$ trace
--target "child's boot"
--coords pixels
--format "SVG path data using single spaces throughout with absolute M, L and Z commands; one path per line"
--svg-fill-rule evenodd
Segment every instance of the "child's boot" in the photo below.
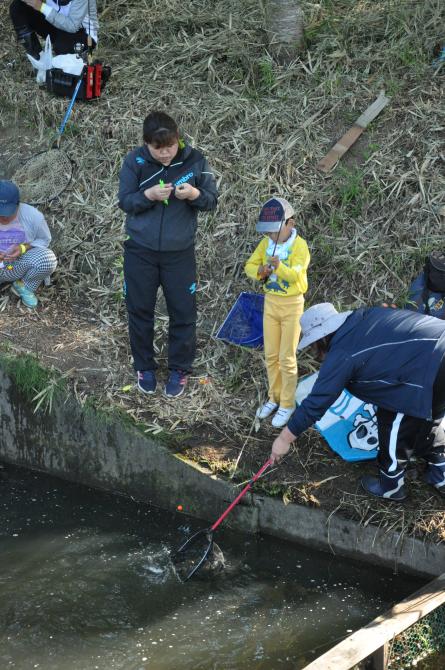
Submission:
M 432 486 L 443 495 L 445 495 L 445 454 L 433 454 L 428 457 L 427 468 L 425 475 L 425 481 Z
M 17 280 L 11 285 L 11 290 L 15 295 L 21 299 L 23 305 L 30 309 L 37 308 L 38 300 L 34 292 L 27 288 L 21 280 Z
M 391 475 L 380 470 L 379 476 L 365 475 L 361 477 L 360 482 L 365 491 L 377 497 L 398 501 L 402 501 L 407 497 L 404 482 L 404 471 L 400 471 L 397 473 Z

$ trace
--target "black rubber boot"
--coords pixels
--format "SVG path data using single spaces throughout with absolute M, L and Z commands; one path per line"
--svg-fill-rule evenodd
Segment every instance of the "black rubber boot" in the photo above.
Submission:
M 38 60 L 40 58 L 41 46 L 40 42 L 35 32 L 26 27 L 16 29 L 17 39 L 18 43 L 22 45 L 26 53 L 30 55 L 34 58 Z
M 360 482 L 365 491 L 377 497 L 395 501 L 401 501 L 405 500 L 407 496 L 404 484 L 404 470 L 391 475 L 380 470 L 379 476 L 365 475 L 361 477 Z

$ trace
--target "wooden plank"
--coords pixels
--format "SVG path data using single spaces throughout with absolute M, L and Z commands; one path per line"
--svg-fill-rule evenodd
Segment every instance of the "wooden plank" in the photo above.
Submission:
M 338 161 L 349 149 L 357 140 L 369 124 L 382 110 L 389 102 L 389 98 L 385 96 L 384 92 L 381 92 L 377 99 L 360 115 L 354 124 L 331 149 L 317 164 L 317 168 L 326 173 L 330 171 L 335 166 Z
M 383 91 L 382 91 L 377 98 L 365 111 L 355 122 L 355 124 L 365 129 L 369 124 L 384 108 L 389 103 L 390 99 L 386 97 Z
M 387 670 L 387 667 L 389 659 L 389 646 L 387 642 L 384 646 L 376 650 L 369 658 L 371 662 L 371 670 Z
M 316 167 L 324 172 L 329 172 L 339 160 L 357 140 L 364 131 L 362 127 L 355 125 L 350 129 L 341 137 L 324 158 L 321 159 Z
M 439 577 L 396 605 L 391 609 L 348 637 L 343 641 L 304 668 L 304 670 L 348 670 L 358 663 L 372 654 L 420 619 L 441 605 L 445 603 L 445 572 Z

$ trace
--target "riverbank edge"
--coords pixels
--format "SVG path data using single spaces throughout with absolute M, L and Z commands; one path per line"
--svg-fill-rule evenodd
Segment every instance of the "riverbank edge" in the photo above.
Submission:
M 38 471 L 95 488 L 125 495 L 169 511 L 175 511 L 180 504 L 184 513 L 206 521 L 215 521 L 239 491 L 239 487 L 221 479 L 171 450 L 165 440 L 146 435 L 121 417 L 98 410 L 91 406 L 83 406 L 66 390 L 51 397 L 51 411 L 36 410 L 36 403 L 14 377 L 10 366 L 0 359 L 0 461 Z M 248 493 L 225 522 L 231 528 L 242 532 L 267 534 L 333 554 L 423 577 L 437 576 L 442 573 L 445 562 L 445 543 L 435 544 L 358 523 L 318 509 L 292 504 L 285 505 L 282 501 L 267 496 Z

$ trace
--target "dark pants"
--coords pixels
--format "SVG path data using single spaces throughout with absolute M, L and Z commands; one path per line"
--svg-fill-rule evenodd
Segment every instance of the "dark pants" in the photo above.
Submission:
M 55 54 L 74 53 L 76 43 L 82 43 L 85 47 L 87 44 L 87 33 L 83 27 L 75 33 L 70 33 L 57 28 L 47 21 L 44 15 L 40 12 L 28 6 L 20 0 L 13 0 L 10 6 L 10 14 L 13 25 L 17 33 L 24 30 L 37 33 L 41 37 L 45 39 L 49 34 Z
M 378 408 L 377 413 L 379 444 L 378 465 L 385 474 L 394 475 L 404 470 L 412 454 L 429 462 L 445 462 L 445 431 L 440 425 L 445 414 L 445 356 L 437 374 L 433 389 L 432 420 L 426 420 Z
M 168 368 L 187 372 L 191 371 L 196 351 L 196 266 L 194 246 L 182 251 L 163 252 L 153 251 L 136 244 L 128 239 L 124 246 L 124 273 L 126 289 L 126 303 L 128 312 L 130 341 L 134 362 L 135 370 L 143 371 L 156 369 L 153 346 L 155 305 L 159 286 L 163 289 L 169 316 L 168 347 Z

